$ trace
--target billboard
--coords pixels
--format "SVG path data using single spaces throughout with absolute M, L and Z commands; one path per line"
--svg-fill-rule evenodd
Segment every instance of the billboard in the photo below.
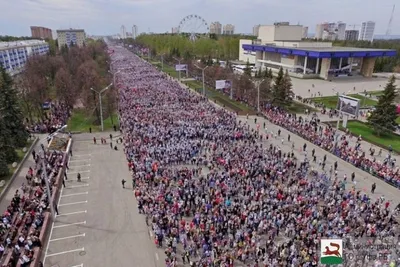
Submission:
M 216 86 L 215 84 L 216 89 L 227 89 L 231 88 L 231 81 L 227 80 L 216 80 Z
M 339 98 L 336 109 L 344 113 L 346 113 L 353 116 L 358 116 L 358 114 L 360 106 L 360 100 L 356 98 L 349 97 L 344 95 L 340 95 Z
M 179 64 L 175 65 L 176 72 L 177 71 L 187 71 L 187 64 Z

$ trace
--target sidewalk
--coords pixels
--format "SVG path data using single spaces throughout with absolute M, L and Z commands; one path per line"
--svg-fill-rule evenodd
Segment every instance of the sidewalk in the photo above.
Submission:
M 26 179 L 25 177 L 29 169 L 29 167 L 33 167 L 35 165 L 34 162 L 32 155 L 28 155 L 25 161 L 21 167 L 19 172 L 13 181 L 10 181 L 11 183 L 7 193 L 5 194 L 0 202 L 0 212 L 4 212 L 10 204 L 12 199 L 13 198 L 16 191 L 20 188 L 23 183 L 26 183 Z M 42 140 L 45 135 L 36 135 L 39 139 L 39 140 L 36 144 L 33 149 L 37 152 L 41 149 L 39 144 L 45 144 L 46 140 Z

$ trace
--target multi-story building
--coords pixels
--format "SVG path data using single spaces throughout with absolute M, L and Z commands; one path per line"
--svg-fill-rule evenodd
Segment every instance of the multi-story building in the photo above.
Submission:
M 223 34 L 226 35 L 232 35 L 234 34 L 235 26 L 231 24 L 226 24 L 225 26 L 224 24 L 223 30 Z
M 57 30 L 58 47 L 60 48 L 65 46 L 66 45 L 69 47 L 71 44 L 79 46 L 83 46 L 86 41 L 86 35 L 84 30 L 82 29 L 68 29 L 64 30 Z
M 369 41 L 373 41 L 375 26 L 375 22 L 372 21 L 362 22 L 361 29 L 359 35 L 359 40 Z
M 258 36 L 259 28 L 260 28 L 260 24 L 253 26 L 253 34 L 254 36 Z
M 210 25 L 209 30 L 210 28 L 210 34 L 215 34 L 219 35 L 222 34 L 222 26 L 220 22 L 212 22 Z
M 124 25 L 122 25 L 120 29 L 120 38 L 122 39 L 126 39 L 127 35 L 126 37 L 126 29 Z
M 317 24 L 316 29 L 315 35 L 314 38 L 317 39 L 322 39 L 324 31 L 328 29 L 328 23 L 324 23 L 320 24 Z
M 340 40 L 345 40 L 345 33 L 346 27 L 346 23 L 340 22 L 339 23 L 338 21 L 337 26 L 335 30 L 337 33 L 337 39 Z
M 37 26 L 31 26 L 31 34 L 33 38 L 42 39 L 53 39 L 52 36 L 52 30 L 48 28 Z
M 308 27 L 306 26 L 305 25 L 302 29 L 302 38 L 304 39 L 308 38 Z
M 177 27 L 172 27 L 171 32 L 173 34 L 179 33 L 179 28 Z
M 23 67 L 30 56 L 47 54 L 49 50 L 49 44 L 42 40 L 26 40 L 24 41 L 0 42 L 0 65 L 8 71 L 11 75 L 18 73 Z
M 354 41 L 358 40 L 359 36 L 359 31 L 357 30 L 346 30 L 345 33 L 345 40 Z
M 133 25 L 132 30 L 132 38 L 135 39 L 136 39 L 136 38 L 138 35 L 138 29 L 137 25 Z

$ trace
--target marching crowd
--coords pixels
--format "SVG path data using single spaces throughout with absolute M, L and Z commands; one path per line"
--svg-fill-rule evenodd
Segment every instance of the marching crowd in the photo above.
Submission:
M 26 183 L 22 184 L 21 188 L 16 191 L 10 204 L 4 212 L 0 226 L 0 240 L 1 264 L 8 267 L 15 266 L 30 266 L 31 261 L 36 257 L 34 247 L 41 247 L 40 233 L 45 217 L 44 213 L 48 207 L 47 193 L 45 185 L 45 180 L 44 171 L 42 165 L 41 153 L 37 153 L 33 149 L 32 156 L 35 163 L 33 167 L 30 167 L 26 176 Z M 51 188 L 54 183 L 62 164 L 63 154 L 55 151 L 51 152 L 49 150 L 46 154 L 46 169 Z
M 155 244 L 165 250 L 166 266 L 175 266 L 179 263 L 194 266 L 269 266 L 319 266 L 319 242 L 320 238 L 350 238 L 353 243 L 355 239 L 368 238 L 377 238 L 386 242 L 397 242 L 400 230 L 385 199 L 374 201 L 365 194 L 352 188 L 346 191 L 346 181 L 332 174 L 312 172 L 308 160 L 297 159 L 294 154 L 268 142 L 258 130 L 253 129 L 244 121 L 238 121 L 236 115 L 216 106 L 203 97 L 182 88 L 178 83 L 123 48 L 115 47 L 112 57 L 115 69 L 122 69 L 119 76 L 119 108 L 121 116 L 121 127 L 124 134 L 124 149 L 132 175 L 132 181 L 139 211 L 144 214 L 155 235 Z M 276 108 L 271 107 L 265 112 L 270 121 L 286 127 L 304 137 L 310 136 L 312 141 L 354 161 L 358 164 L 370 164 L 362 161 L 342 143 L 335 148 L 331 147 L 331 129 L 319 129 L 286 114 Z M 384 266 L 382 262 L 369 259 L 362 260 L 376 266 Z M 353 261 L 350 266 L 363 266 Z M 389 257 L 388 261 L 397 260 Z
M 55 131 L 61 127 L 66 124 L 67 121 L 70 116 L 70 108 L 63 103 L 54 102 L 56 103 L 50 103 L 47 110 L 44 110 L 44 115 L 45 119 L 36 122 L 34 121 L 29 121 L 29 119 L 26 119 L 27 130 L 31 133 L 51 133 Z
M 372 147 L 367 151 L 363 150 L 360 142 L 357 142 L 356 146 L 351 146 L 348 138 L 353 138 L 349 134 L 340 136 L 336 141 L 336 130 L 330 126 L 319 126 L 313 119 L 311 123 L 304 120 L 298 119 L 283 111 L 277 108 L 270 107 L 263 113 L 272 123 L 279 125 L 328 151 L 359 168 L 373 175 L 378 177 L 395 186 L 400 188 L 400 170 L 396 164 L 396 160 L 390 152 L 382 162 L 376 159 L 376 155 L 381 156 L 383 150 L 375 151 Z M 357 141 L 361 141 L 360 137 Z

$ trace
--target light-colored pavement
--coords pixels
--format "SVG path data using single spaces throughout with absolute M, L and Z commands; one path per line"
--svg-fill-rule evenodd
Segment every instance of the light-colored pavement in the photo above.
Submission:
M 248 120 L 245 116 L 239 116 L 238 120 L 242 121 L 242 123 L 247 123 L 256 130 L 258 123 L 260 126 L 260 131 L 264 132 L 264 136 L 267 132 L 271 136 L 271 130 L 274 134 L 273 135 L 277 134 L 279 128 L 281 131 L 280 137 L 275 138 L 273 137 L 262 144 L 268 147 L 271 143 L 279 147 L 285 153 L 292 151 L 292 143 L 294 142 L 295 146 L 293 152 L 298 159 L 299 160 L 304 160 L 305 156 L 304 152 L 301 151 L 305 142 L 307 145 L 308 160 L 312 161 L 311 154 L 312 149 L 315 149 L 315 153 L 317 157 L 316 163 L 311 163 L 315 170 L 321 173 L 322 169 L 318 164 L 319 161 L 325 154 L 327 157 L 325 169 L 328 174 L 330 168 L 336 160 L 338 163 L 338 179 L 343 180 L 345 173 L 348 177 L 347 182 L 346 189 L 350 189 L 354 185 L 356 189 L 371 196 L 373 199 L 377 199 L 383 196 L 391 202 L 391 207 L 394 208 L 400 201 L 400 197 L 399 190 L 383 181 L 355 167 L 349 163 L 340 159 L 332 154 L 288 131 L 283 128 L 271 123 L 262 117 L 250 116 Z M 376 183 L 376 189 L 374 194 L 370 194 L 371 187 L 374 182 Z M 351 183 L 351 172 L 355 172 L 355 184 Z M 262 130 L 265 121 L 267 130 L 268 131 Z M 290 133 L 290 142 L 287 141 L 287 138 Z M 254 121 L 254 118 L 257 118 L 257 125 Z
M 72 149 L 73 155 L 69 162 L 68 179 L 62 191 L 58 206 L 59 214 L 52 228 L 45 256 L 45 267 L 64 266 L 68 267 L 75 266 L 119 266 L 123 267 L 133 266 L 154 267 L 163 266 L 163 253 L 157 250 L 150 236 L 144 217 L 138 214 L 137 204 L 132 191 L 131 178 L 121 144 L 117 144 L 119 151 L 111 149 L 109 143 L 102 145 L 100 141 L 101 137 L 108 137 L 109 133 L 101 134 L 81 134 L 73 136 L 74 142 Z M 122 188 L 121 179 L 127 180 L 126 189 Z M 82 181 L 77 182 L 77 172 L 81 173 Z M 95 135 L 98 143 L 94 145 L 92 140 Z M 117 145 L 114 140 L 113 145 Z
M 293 87 L 293 92 L 298 95 L 304 98 L 311 97 L 311 94 L 316 95 L 319 91 L 322 96 L 329 96 L 336 95 L 338 91 L 341 94 L 350 92 L 353 93 L 368 91 L 372 91 L 383 90 L 388 81 L 388 78 L 373 78 L 351 77 L 344 77 L 336 78 L 331 81 L 328 81 L 316 79 L 298 79 L 292 77 L 291 79 Z M 400 86 L 400 80 L 396 80 L 396 84 L 399 89 Z

